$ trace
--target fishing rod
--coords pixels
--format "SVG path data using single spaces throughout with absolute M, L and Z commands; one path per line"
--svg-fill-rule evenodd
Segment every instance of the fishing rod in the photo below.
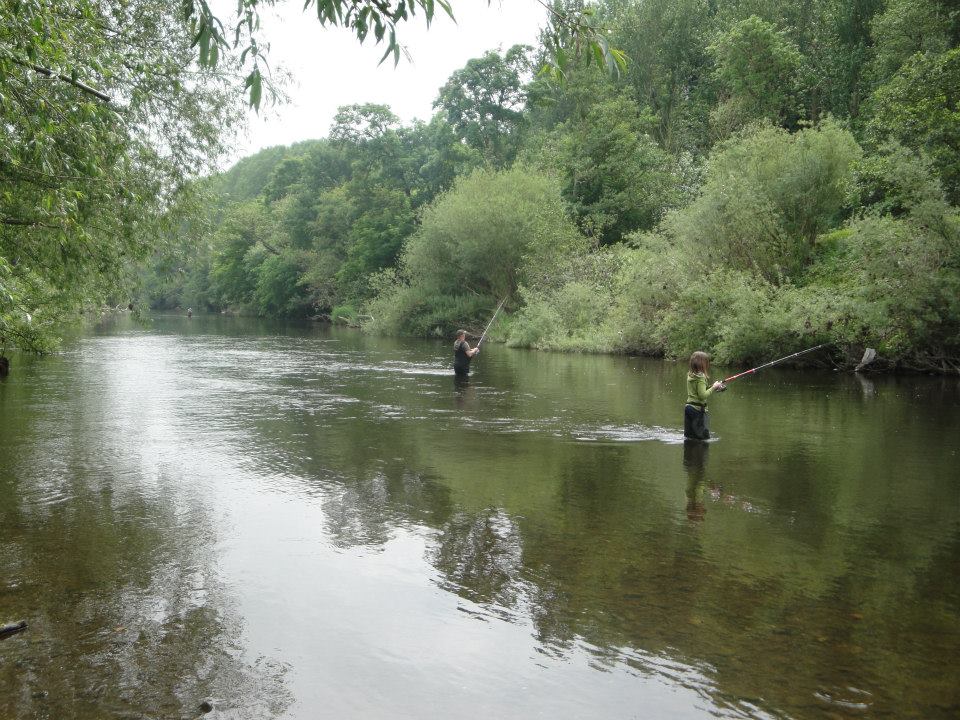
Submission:
M 477 343 L 477 348 L 479 348 L 489 329 L 492 325 L 498 314 L 500 310 L 504 304 L 508 296 L 505 296 L 496 309 L 491 319 L 484 330 Z
M 820 349 L 835 344 L 833 343 L 825 343 L 772 361 L 721 380 L 722 385 L 747 375 L 753 374 L 760 370 Z M 875 349 L 869 347 L 865 349 L 863 356 L 854 371 L 858 372 L 876 359 L 877 353 Z
M 763 369 L 780 363 L 812 352 L 831 345 L 834 343 L 825 343 L 808 349 L 797 352 L 792 354 L 769 362 L 726 378 L 720 382 L 724 385 L 741 377 L 755 373 Z

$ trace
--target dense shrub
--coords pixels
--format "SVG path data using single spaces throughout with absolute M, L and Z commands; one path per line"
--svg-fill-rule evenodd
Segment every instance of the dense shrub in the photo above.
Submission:
M 850 312 L 849 289 L 832 288 L 833 302 L 825 301 L 822 289 L 804 289 L 803 283 L 818 276 L 810 269 L 836 249 L 836 243 L 818 244 L 817 238 L 840 223 L 854 194 L 854 165 L 861 151 L 849 133 L 830 121 L 817 128 L 792 134 L 767 126 L 754 127 L 723 144 L 709 162 L 703 193 L 688 206 L 669 215 L 656 232 L 633 236 L 629 248 L 572 257 L 550 277 L 524 287 L 525 308 L 519 313 L 509 342 L 539 348 L 615 351 L 684 356 L 696 349 L 708 349 L 725 361 L 760 359 L 783 350 L 790 351 L 827 340 Z M 839 264 L 830 275 L 835 282 Z
M 573 256 L 559 268 L 552 268 L 547 272 L 533 267 L 527 271 L 531 284 L 520 289 L 524 305 L 513 319 L 508 338 L 509 345 L 555 350 L 580 350 L 592 352 L 609 352 L 621 349 L 620 336 L 610 322 L 612 310 L 616 302 L 614 281 L 627 252 L 622 248 L 611 248 L 595 252 Z
M 370 327 L 393 332 L 447 333 L 466 323 L 479 323 L 503 297 L 513 296 L 530 271 L 541 273 L 558 266 L 560 260 L 586 248 L 586 242 L 565 213 L 557 183 L 549 177 L 522 167 L 500 172 L 479 170 L 459 180 L 454 187 L 425 210 L 420 229 L 407 241 L 402 253 L 399 272 L 379 275 L 380 287 L 368 310 L 375 319 Z
M 446 295 L 433 293 L 398 276 L 395 270 L 389 269 L 375 276 L 371 283 L 380 290 L 367 307 L 364 327 L 370 331 L 388 334 L 408 334 L 420 336 L 449 336 L 462 325 L 477 327 L 484 317 L 490 314 L 498 301 L 480 295 Z
M 708 266 L 722 265 L 750 270 L 771 281 L 799 272 L 809 259 L 816 237 L 841 222 L 853 189 L 853 167 L 862 152 L 852 136 L 833 122 L 827 122 L 817 128 L 804 130 L 794 134 L 772 127 L 756 127 L 720 145 L 709 161 L 706 181 L 701 196 L 685 208 L 671 215 L 665 224 L 665 231 L 690 252 L 698 252 Z

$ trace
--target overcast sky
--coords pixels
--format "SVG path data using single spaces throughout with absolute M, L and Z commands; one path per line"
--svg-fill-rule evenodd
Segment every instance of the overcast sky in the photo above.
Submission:
M 288 88 L 289 104 L 262 111 L 261 118 L 251 113 L 249 133 L 235 150 L 234 160 L 266 147 L 325 137 L 339 105 L 369 102 L 388 105 L 406 124 L 416 118 L 427 120 L 433 114 L 432 103 L 451 73 L 490 49 L 507 49 L 516 43 L 535 44 L 540 27 L 545 23 L 545 9 L 535 0 L 494 0 L 489 6 L 485 0 L 452 0 L 456 24 L 439 9 L 429 30 L 421 16 L 399 26 L 398 38 L 409 50 L 412 60 L 402 57 L 396 69 L 390 58 L 382 65 L 376 65 L 385 50 L 369 41 L 362 46 L 350 31 L 322 28 L 314 17 L 303 13 L 301 0 L 290 0 L 263 17 L 262 37 L 270 42 L 269 61 L 292 74 L 294 81 Z

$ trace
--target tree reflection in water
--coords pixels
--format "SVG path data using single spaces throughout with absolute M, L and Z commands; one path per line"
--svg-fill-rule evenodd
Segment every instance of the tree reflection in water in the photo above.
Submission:
M 95 488 L 75 479 L 64 479 L 55 501 L 43 501 L 36 489 L 46 483 L 20 483 L 7 473 L 0 475 L 2 538 L 0 554 L 0 617 L 28 618 L 28 631 L 0 645 L 0 717 L 11 718 L 195 717 L 202 702 L 244 717 L 275 717 L 289 705 L 290 698 L 284 687 L 285 666 L 263 658 L 246 661 L 241 640 L 242 623 L 231 603 L 230 591 L 218 579 L 212 551 L 212 521 L 206 510 L 169 489 L 177 483 L 158 478 L 161 489 L 152 496 L 137 490 L 130 480 L 101 473 Z
M 589 664 L 634 688 L 633 676 L 652 678 L 670 693 L 687 688 L 704 700 L 683 706 L 692 715 L 822 717 L 857 702 L 879 717 L 955 718 L 957 697 L 958 557 L 953 387 L 902 380 L 881 383 L 868 399 L 856 380 L 820 374 L 769 376 L 779 383 L 751 385 L 723 410 L 727 441 L 682 451 L 669 441 L 576 442 L 570 428 L 631 425 L 641 413 L 657 424 L 676 417 L 675 398 L 663 389 L 681 386 L 683 368 L 623 359 L 505 352 L 459 395 L 447 375 L 393 373 L 367 355 L 398 353 L 386 340 L 342 334 L 340 348 L 277 336 L 216 341 L 193 334 L 97 344 L 97 368 L 125 349 L 129 361 L 110 365 L 115 376 L 98 385 L 48 363 L 42 396 L 17 404 L 15 382 L 0 384 L 0 406 L 9 422 L 0 441 L 0 498 L 0 552 L 0 620 L 28 619 L 30 630 L 0 643 L 0 717 L 192 716 L 202 700 L 256 720 L 285 712 L 297 675 L 272 662 L 245 658 L 239 602 L 250 599 L 218 575 L 218 521 L 194 488 L 191 463 L 221 461 L 249 481 L 236 505 L 256 511 L 263 496 L 297 509 L 346 573 L 371 571 L 360 587 L 377 589 L 384 566 L 368 559 L 401 560 L 402 583 L 437 601 L 424 612 L 410 604 L 394 616 L 393 597 L 369 597 L 363 608 L 399 626 L 461 625 L 460 609 L 491 624 L 485 637 L 530 635 L 531 658 L 519 657 L 520 668 Z M 157 413 L 137 443 L 124 433 L 140 420 L 142 377 L 127 370 L 173 356 L 186 382 L 152 392 Z M 363 628 L 352 627 L 349 611 L 339 647 L 364 684 L 367 657 L 350 653 Z M 174 428 L 184 424 L 211 444 L 185 459 Z M 229 497 L 220 487 L 237 478 L 213 466 L 206 497 Z M 608 677 L 589 675 L 560 700 L 602 687 Z M 249 617 L 295 605 L 280 590 Z M 409 360 L 433 368 L 431 345 L 411 345 Z M 500 646 L 477 651 L 478 663 L 495 667 Z M 130 413 L 120 432 L 104 432 L 119 408 Z M 274 543 L 273 553 L 297 546 L 310 558 L 309 540 Z M 406 659 L 403 633 L 386 655 Z M 457 666 L 439 661 L 435 687 Z M 28 416 L 50 424 L 23 431 Z M 324 602 L 349 604 L 353 599 L 332 593 Z M 365 648 L 381 649 L 380 637 L 367 637 Z M 316 614 L 343 608 L 318 604 Z M 158 460 L 167 456 L 179 474 Z

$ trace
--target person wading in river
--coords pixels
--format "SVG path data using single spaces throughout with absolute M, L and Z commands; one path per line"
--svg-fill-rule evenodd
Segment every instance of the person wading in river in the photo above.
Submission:
M 454 345 L 454 371 L 457 376 L 465 377 L 469 374 L 470 368 L 470 361 L 479 351 L 479 347 L 471 349 L 466 339 L 466 330 L 459 330 Z
M 689 439 L 704 440 L 709 439 L 709 417 L 707 413 L 707 400 L 716 391 L 726 389 L 720 380 L 707 387 L 710 359 L 707 353 L 698 350 L 691 355 L 687 377 L 687 397 L 684 409 L 684 436 Z

